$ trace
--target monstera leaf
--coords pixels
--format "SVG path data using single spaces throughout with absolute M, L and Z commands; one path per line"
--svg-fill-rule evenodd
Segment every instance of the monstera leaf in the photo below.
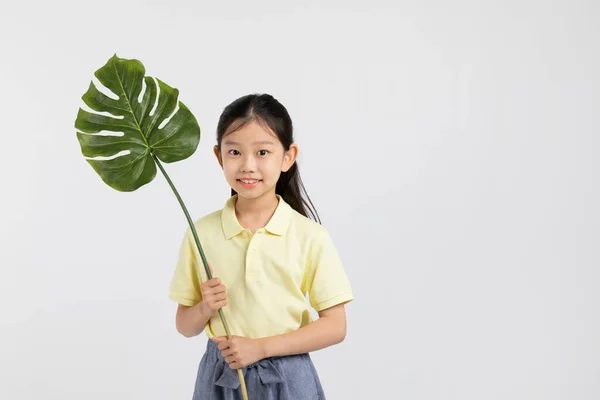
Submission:
M 161 163 L 170 163 L 186 159 L 194 153 L 200 141 L 200 129 L 195 118 L 185 105 L 178 101 L 178 91 L 159 80 L 145 76 L 145 69 L 140 61 L 121 59 L 116 54 L 103 67 L 94 72 L 98 81 L 111 92 L 116 99 L 98 90 L 92 81 L 82 99 L 95 113 L 80 109 L 75 122 L 75 126 L 83 155 L 106 184 L 119 191 L 131 192 L 152 181 L 156 175 L 157 165 L 164 176 L 180 204 L 190 227 L 208 279 L 213 278 L 193 222 L 182 199 Z M 242 370 L 237 369 L 243 400 L 249 400 Z M 218 309 L 228 339 L 233 338 L 222 309 Z
M 196 151 L 200 138 L 200 129 L 195 118 L 186 106 L 178 100 L 179 91 L 156 79 L 145 77 L 145 69 L 140 61 L 120 59 L 115 55 L 101 68 L 96 71 L 95 75 L 99 82 L 113 93 L 117 99 L 112 98 L 99 91 L 92 81 L 82 98 L 86 105 L 98 113 L 90 113 L 80 108 L 74 127 L 79 130 L 77 134 L 83 155 L 90 158 L 105 157 L 105 159 L 87 159 L 105 183 L 119 191 L 133 191 L 150 182 L 156 176 L 156 166 L 153 156 L 166 163 L 170 163 L 186 159 Z M 112 134 L 97 134 L 106 131 L 113 132 Z M 127 154 L 114 157 L 123 152 Z

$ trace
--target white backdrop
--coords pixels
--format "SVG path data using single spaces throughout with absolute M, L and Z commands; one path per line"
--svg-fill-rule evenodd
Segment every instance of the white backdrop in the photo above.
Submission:
M 111 1 L 93 2 L 56 0 L 3 4 L 0 9 L 0 109 L 2 114 L 0 284 L 0 398 L 8 400 L 50 399 L 55 400 L 190 400 L 197 367 L 207 337 L 187 339 L 175 332 L 175 304 L 166 298 L 186 220 L 162 175 L 134 193 L 118 193 L 104 184 L 82 157 L 73 124 L 94 71 L 114 55 L 141 60 L 150 74 L 181 90 L 181 99 L 197 117 L 203 134 L 198 150 L 190 159 L 166 167 L 195 219 L 223 206 L 229 189 L 213 155 L 216 124 L 221 110 L 237 97 L 258 91 L 272 94 L 288 108 L 295 124 L 301 173 L 311 197 L 337 245 L 357 298 L 348 307 L 348 336 L 343 344 L 312 354 L 329 399 L 468 399 L 579 400 L 600 398 L 600 272 L 599 108 L 600 104 L 600 8 L 597 1 L 482 1 L 334 2 L 285 2 Z

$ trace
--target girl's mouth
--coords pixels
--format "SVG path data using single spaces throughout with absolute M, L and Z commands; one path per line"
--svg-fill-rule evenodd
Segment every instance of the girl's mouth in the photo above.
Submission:
M 243 187 L 248 188 L 252 188 L 258 185 L 262 180 L 241 180 L 239 179 L 237 180 Z

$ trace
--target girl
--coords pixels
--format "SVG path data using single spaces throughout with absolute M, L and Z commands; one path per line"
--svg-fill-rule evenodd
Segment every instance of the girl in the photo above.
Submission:
M 170 298 L 177 303 L 176 328 L 183 336 L 192 337 L 204 331 L 209 339 L 198 369 L 193 400 L 230 400 L 243 398 L 236 369 L 243 369 L 249 400 L 314 400 L 325 399 L 322 387 L 309 353 L 342 342 L 346 335 L 345 304 L 353 300 L 352 290 L 328 230 L 321 225 L 318 215 L 301 195 L 304 190 L 297 163 L 298 147 L 294 142 L 292 122 L 286 108 L 269 94 L 243 96 L 225 108 L 219 120 L 214 152 L 232 192 L 223 208 L 196 221 L 195 225 L 214 278 L 208 281 L 190 229 L 186 231 L 170 288 Z M 217 312 L 222 307 L 233 336 L 229 341 Z M 306 299 L 306 294 L 320 318 L 313 323 Z

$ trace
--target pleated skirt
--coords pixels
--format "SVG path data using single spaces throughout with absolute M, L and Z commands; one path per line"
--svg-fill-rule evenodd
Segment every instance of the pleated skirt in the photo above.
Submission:
M 249 400 L 326 400 L 325 395 L 315 367 L 309 354 L 305 354 L 267 358 L 243 368 L 244 376 Z M 243 399 L 237 370 L 231 369 L 222 356 L 217 344 L 209 339 L 207 343 L 206 350 L 200 362 L 194 389 L 193 400 L 239 400 Z

